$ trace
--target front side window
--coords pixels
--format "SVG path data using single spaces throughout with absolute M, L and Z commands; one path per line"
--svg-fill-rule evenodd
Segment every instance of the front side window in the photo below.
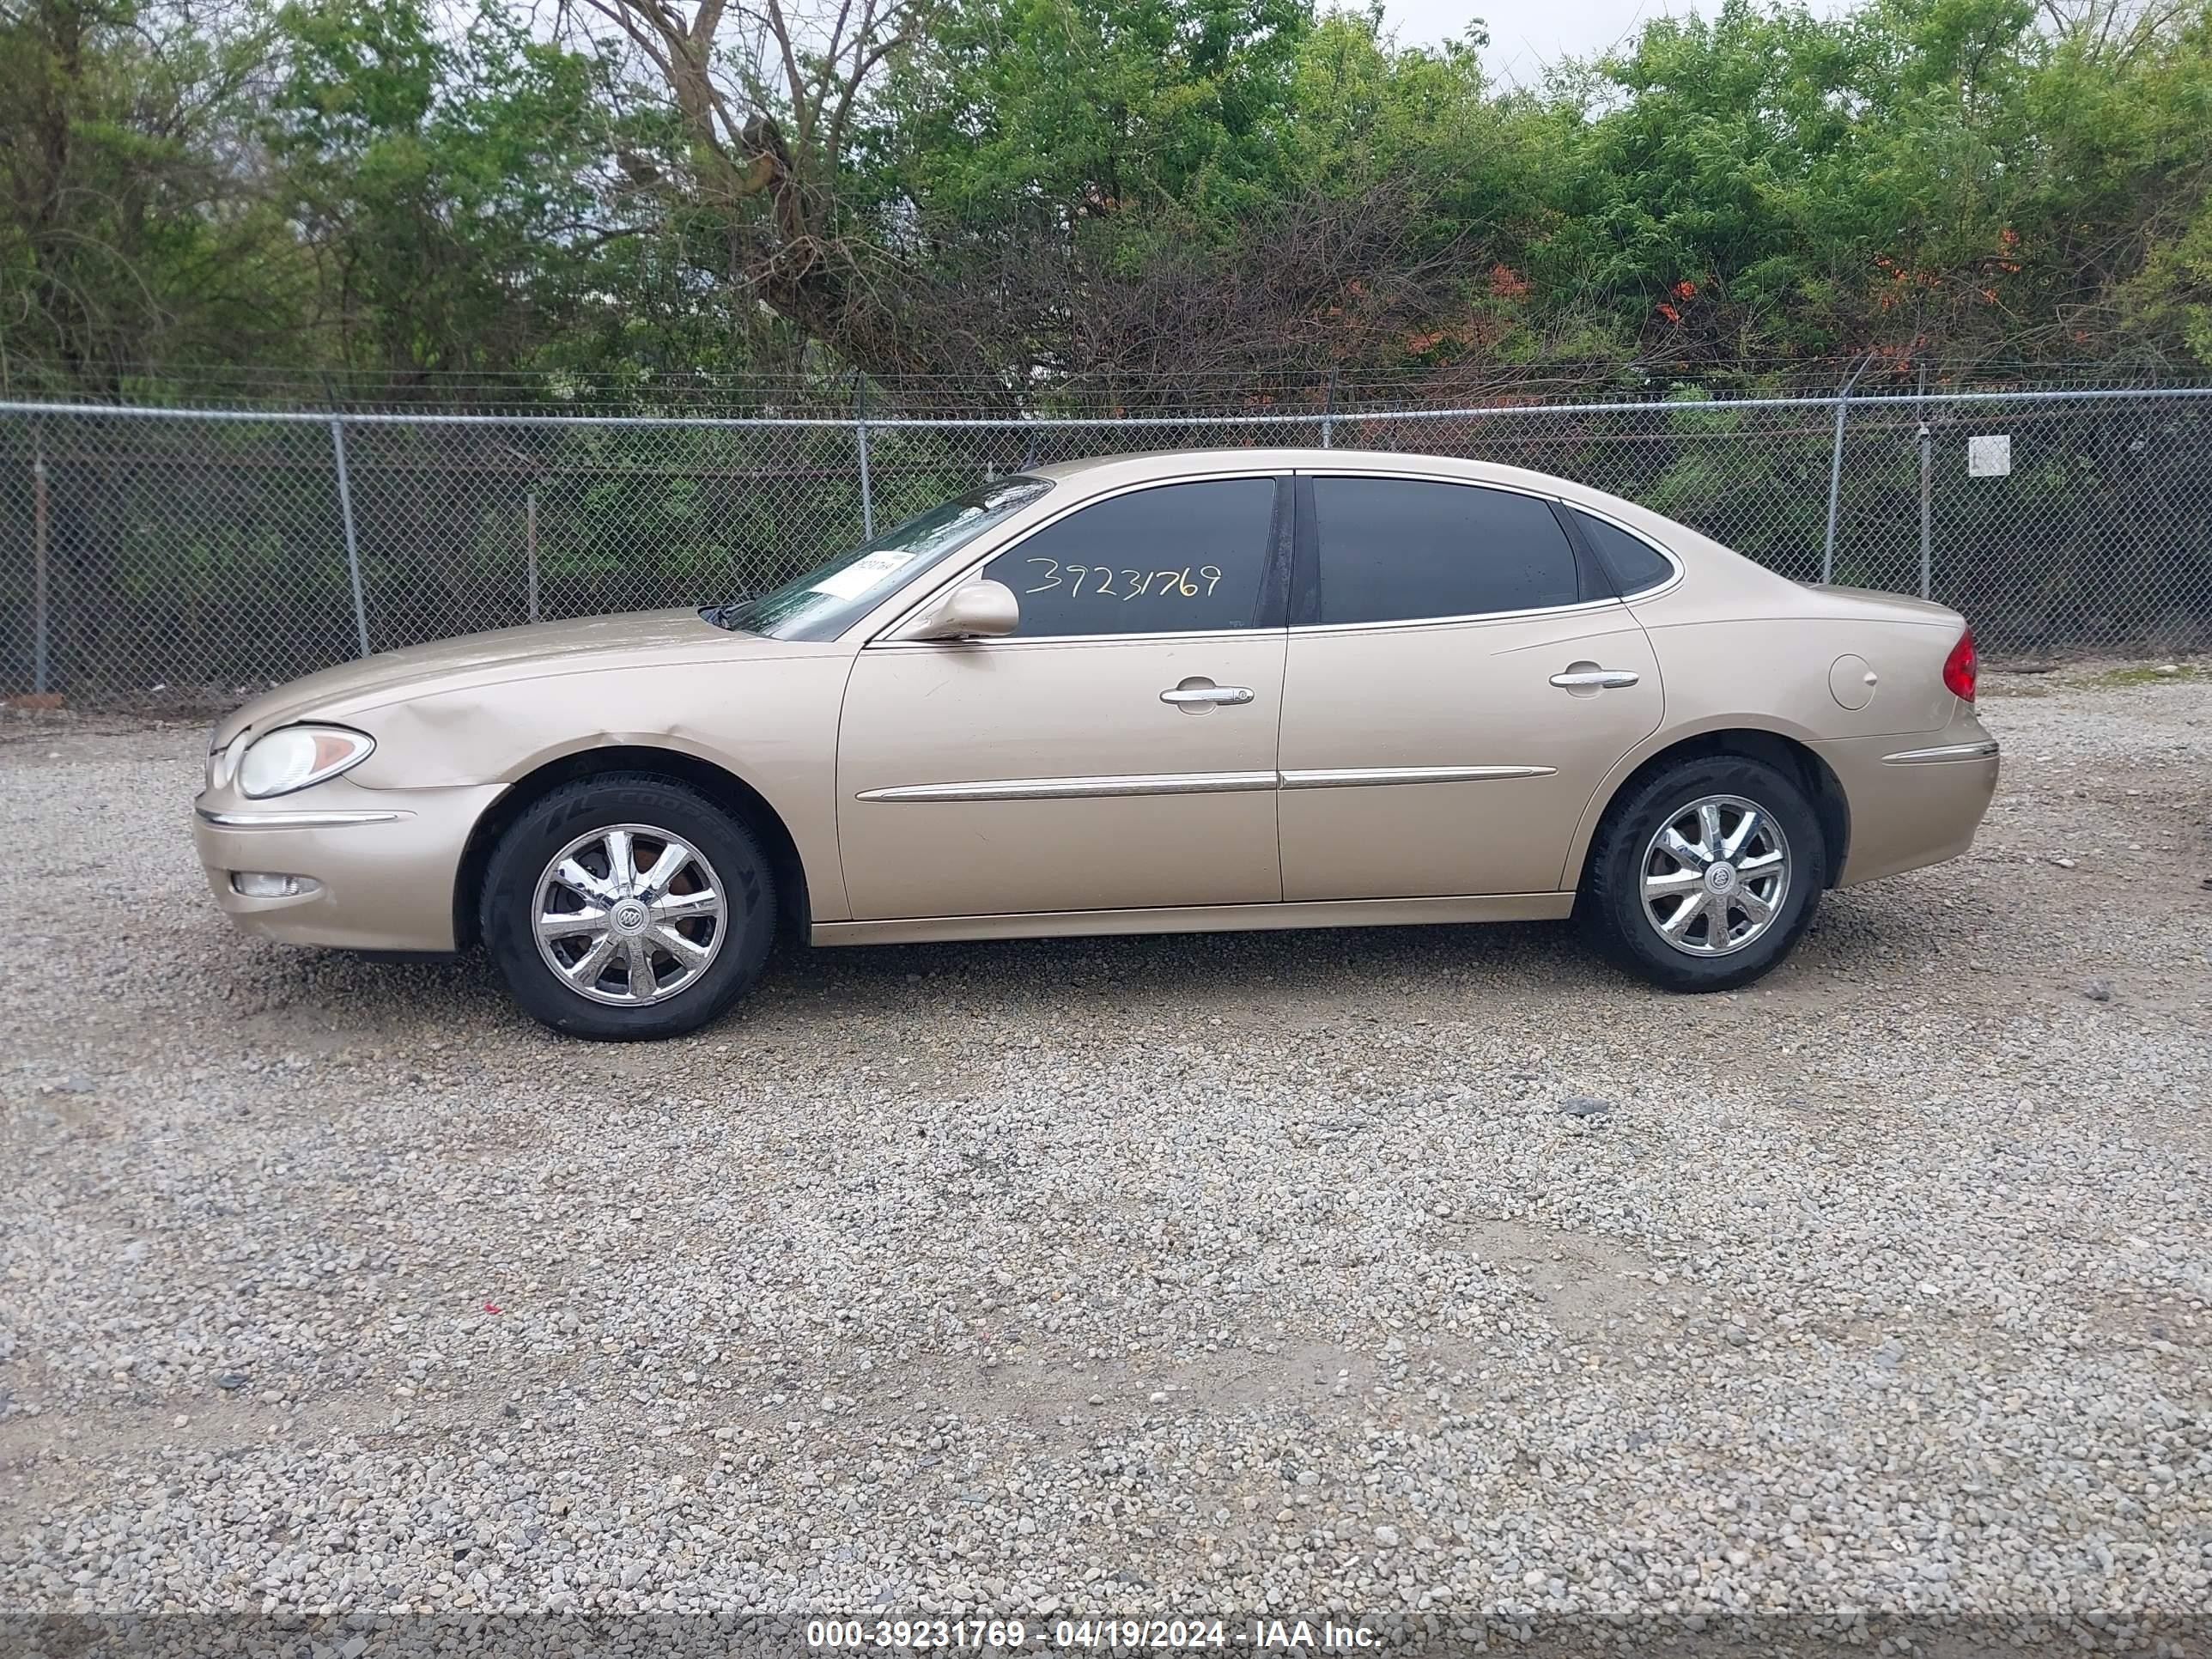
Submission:
M 1318 620 L 1324 624 L 1378 623 L 1521 611 L 1573 604 L 1582 598 L 1574 550 L 1546 501 L 1535 497 L 1474 485 L 1380 477 L 1318 477 L 1312 480 L 1318 560 Z
M 780 639 L 814 641 L 834 639 L 899 586 L 1046 495 L 1053 487 L 1049 480 L 1012 474 L 956 495 L 757 599 L 717 608 L 709 617 L 722 625 Z
M 1014 591 L 1020 610 L 1016 637 L 1055 637 L 1251 628 L 1259 614 L 1273 532 L 1276 485 L 1269 477 L 1168 483 L 1110 497 L 1050 524 L 989 561 L 979 574 Z

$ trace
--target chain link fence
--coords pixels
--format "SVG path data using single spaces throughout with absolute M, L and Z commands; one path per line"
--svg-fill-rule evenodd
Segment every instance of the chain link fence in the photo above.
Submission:
M 2212 647 L 2212 387 L 1417 408 L 1366 407 L 1119 418 L 855 417 L 852 413 L 708 417 L 170 409 L 0 403 L 0 693 L 56 692 L 76 702 L 221 701 L 370 651 L 538 619 L 714 601 L 770 586 L 983 477 L 1093 453 L 1215 446 L 1321 445 L 1479 458 L 1541 470 L 1613 491 L 1689 524 L 1787 576 L 1926 594 L 1965 611 L 1990 657 L 2175 653 Z

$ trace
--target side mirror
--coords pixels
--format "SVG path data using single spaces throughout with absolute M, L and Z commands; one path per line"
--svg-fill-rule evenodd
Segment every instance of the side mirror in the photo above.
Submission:
M 1012 590 L 998 581 L 980 579 L 962 583 L 939 598 L 899 634 L 902 639 L 915 641 L 945 641 L 1007 635 L 1016 629 L 1019 618 L 1018 600 Z

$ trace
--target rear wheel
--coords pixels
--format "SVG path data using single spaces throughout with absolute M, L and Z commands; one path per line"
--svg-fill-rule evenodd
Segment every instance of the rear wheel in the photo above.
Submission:
M 775 895 L 769 862 L 748 830 L 728 813 L 678 782 L 646 774 L 617 774 L 571 782 L 535 803 L 506 831 L 491 857 L 481 902 L 482 935 L 511 993 L 525 1010 L 555 1030 L 602 1040 L 641 1040 L 681 1035 L 708 1024 L 725 1012 L 759 975 L 775 933 Z
M 1617 963 L 1666 989 L 1689 992 L 1728 990 L 1753 982 L 1787 956 L 1808 927 L 1827 877 L 1826 848 L 1816 814 L 1801 788 L 1779 770 L 1761 762 L 1723 755 L 1684 761 L 1639 785 L 1610 811 L 1593 847 L 1577 913 L 1589 938 Z

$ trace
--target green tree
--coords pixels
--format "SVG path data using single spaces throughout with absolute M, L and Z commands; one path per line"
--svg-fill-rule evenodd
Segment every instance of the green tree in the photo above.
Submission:
M 1300 44 L 1313 25 L 1309 0 L 977 0 L 945 11 L 929 33 L 902 48 L 882 101 L 880 137 L 891 183 L 927 217 L 958 224 L 1004 222 L 1012 210 L 1066 226 L 1170 214 L 1199 234 L 1231 234 L 1239 217 L 1267 206 L 1285 183 L 1287 137 L 1284 122 Z
M 301 296 L 283 225 L 258 198 L 237 149 L 253 109 L 249 94 L 264 36 L 254 16 L 128 0 L 29 0 L 0 5 L 0 384 L 116 392 L 144 368 L 253 361 L 289 347 Z
M 511 369 L 578 323 L 596 301 L 605 246 L 635 231 L 606 214 L 611 138 L 604 65 L 595 58 L 532 40 L 514 15 L 486 3 L 457 40 L 442 39 L 422 0 L 301 0 L 277 13 L 283 71 L 264 130 L 278 168 L 277 191 L 318 267 L 319 325 L 330 356 L 347 367 L 382 369 L 401 384 L 434 371 Z
M 1438 48 L 1401 47 L 1373 9 L 1316 10 L 1314 0 L 580 0 L 550 40 L 515 0 L 474 0 L 465 13 L 403 0 L 0 0 L 0 380 L 111 393 L 155 375 L 283 366 L 396 390 L 517 369 L 651 382 L 693 371 L 956 377 L 1014 407 L 1053 386 L 1166 400 L 1231 379 L 1407 376 L 1463 396 L 1554 375 L 1761 384 L 1796 362 L 1873 352 L 1888 365 L 2212 361 L 2212 4 L 2206 0 L 1869 0 L 1831 16 L 1772 0 L 1727 0 L 1714 18 L 1656 19 L 1615 55 L 1563 66 L 1537 88 L 1493 85 L 1482 73 L 1480 25 Z

